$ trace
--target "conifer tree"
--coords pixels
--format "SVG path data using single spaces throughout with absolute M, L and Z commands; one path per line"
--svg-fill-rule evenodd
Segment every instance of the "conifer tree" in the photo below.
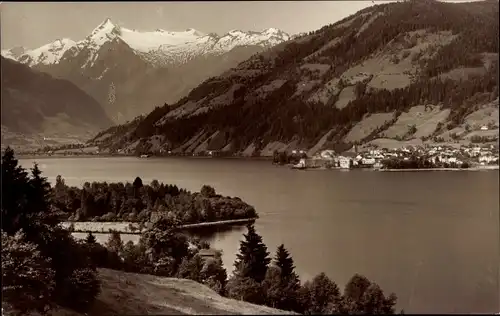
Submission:
M 267 252 L 267 248 L 263 242 L 261 236 L 257 234 L 253 225 L 247 225 L 248 233 L 244 235 L 244 240 L 240 242 L 240 252 L 237 256 L 237 259 L 234 264 L 236 268 L 236 273 L 241 277 L 247 277 L 251 278 L 257 282 L 264 280 L 268 266 L 271 260 L 269 257 L 269 252 Z
M 32 176 L 30 180 L 30 185 L 32 190 L 30 198 L 30 202 L 35 206 L 35 204 L 39 212 L 48 212 L 50 208 L 51 185 L 47 182 L 47 178 L 42 176 L 42 172 L 39 168 L 37 163 L 35 163 L 31 171 Z
M 298 277 L 294 271 L 295 268 L 293 260 L 283 244 L 278 247 L 276 254 L 275 261 L 276 266 L 280 268 L 281 272 L 281 276 L 282 280 L 297 282 L 298 284 Z
M 90 232 L 89 232 L 85 240 L 86 243 L 90 244 L 94 244 L 96 243 L 96 239 L 94 235 Z
M 27 173 L 22 167 L 18 165 L 18 161 L 14 156 L 14 151 L 8 146 L 2 156 L 1 167 L 1 179 L 0 184 L 2 200 L 1 214 L 2 216 L 2 230 L 6 232 L 7 234 L 12 235 L 20 228 L 20 222 L 26 211 L 26 204 L 28 203 L 27 188 L 28 180 Z

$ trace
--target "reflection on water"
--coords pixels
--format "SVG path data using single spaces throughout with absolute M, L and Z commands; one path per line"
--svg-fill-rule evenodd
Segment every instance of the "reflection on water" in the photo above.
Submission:
M 189 230 L 188 233 L 193 236 L 199 237 L 203 240 L 211 241 L 215 238 L 223 236 L 230 234 L 243 234 L 246 230 L 246 225 L 235 225 L 233 226 L 229 226 L 207 227 L 203 227 Z
M 398 294 L 398 307 L 410 313 L 484 313 L 499 312 L 499 259 L 500 255 L 499 222 L 499 182 L 498 171 L 429 173 L 415 172 L 347 172 L 327 171 L 301 172 L 274 166 L 264 161 L 171 158 L 166 159 L 106 158 L 67 158 L 63 159 L 40 159 L 42 170 L 51 182 L 60 173 L 69 185 L 82 185 L 85 181 L 132 182 L 138 175 L 146 184 L 154 179 L 198 192 L 204 184 L 212 185 L 223 196 L 237 196 L 255 207 L 260 216 L 255 225 L 272 255 L 283 242 L 292 255 L 302 280 L 309 279 L 321 272 L 326 272 L 341 288 L 353 274 L 360 273 L 377 282 L 383 289 Z M 208 237 L 214 248 L 223 249 L 223 259 L 226 267 L 231 270 L 245 227 L 240 227 L 233 230 L 219 232 L 214 236 Z M 20 160 L 23 167 L 32 167 L 33 160 Z

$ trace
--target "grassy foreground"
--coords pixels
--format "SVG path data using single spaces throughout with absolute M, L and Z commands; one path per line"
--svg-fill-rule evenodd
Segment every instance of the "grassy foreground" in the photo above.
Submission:
M 285 315 L 294 313 L 222 297 L 205 285 L 187 279 L 169 278 L 143 274 L 138 274 L 108 269 L 98 269 L 99 274 L 102 281 L 101 292 L 92 307 L 86 315 L 90 316 L 111 315 L 160 315 L 233 314 Z M 53 316 L 81 316 L 85 315 L 70 310 L 59 308 L 48 312 Z M 29 315 L 40 315 L 35 312 Z

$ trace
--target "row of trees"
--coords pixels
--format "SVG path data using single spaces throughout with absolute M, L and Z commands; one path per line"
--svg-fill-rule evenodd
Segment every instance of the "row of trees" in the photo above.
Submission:
M 213 259 L 203 259 L 199 254 L 199 250 L 209 248 L 208 244 L 194 240 L 190 242 L 197 247 L 190 247 L 188 240 L 185 236 L 175 231 L 175 224 L 164 218 L 156 223 L 141 236 L 137 245 L 130 241 L 124 245 L 118 232 L 113 232 L 105 246 L 96 243 L 95 237 L 90 233 L 85 240 L 93 261 L 96 266 L 130 272 L 152 274 L 159 276 L 185 278 L 205 284 L 221 295 L 234 299 L 294 312 L 309 314 L 395 314 L 396 295 L 392 294 L 386 296 L 380 287 L 363 276 L 357 274 L 352 277 L 342 293 L 336 283 L 331 280 L 323 273 L 302 284 L 296 273 L 292 257 L 283 245 L 278 246 L 275 256 L 271 259 L 261 236 L 257 234 L 253 225 L 247 225 L 248 231 L 240 245 L 240 249 L 234 264 L 235 268 L 233 275 L 228 278 L 219 252 Z
M 465 162 L 460 163 L 452 162 L 446 162 L 440 161 L 438 157 L 433 160 L 426 157 L 421 157 L 411 156 L 408 160 L 398 159 L 389 159 L 382 161 L 384 168 L 389 169 L 422 169 L 445 168 L 461 168 L 466 169 L 470 167 L 469 163 Z
M 307 154 L 305 153 L 298 153 L 296 154 L 292 153 L 288 153 L 285 151 L 274 151 L 273 154 L 273 163 L 276 164 L 282 165 L 287 164 L 297 164 L 300 160 L 302 158 L 307 158 Z
M 257 216 L 254 208 L 237 198 L 223 197 L 215 193 L 215 189 L 207 185 L 203 186 L 200 192 L 192 193 L 173 185 L 166 185 L 155 180 L 148 185 L 144 185 L 138 176 L 133 183 L 111 183 L 101 182 L 85 183 L 81 189 L 67 186 L 62 177 L 58 175 L 53 191 L 54 204 L 65 216 L 64 218 L 70 221 L 119 221 L 148 222 L 160 215 L 165 215 L 180 224 L 188 224 L 211 221 L 252 218 Z
M 89 253 L 93 264 L 98 267 L 144 274 L 150 274 L 165 277 L 171 277 L 188 278 L 207 285 L 218 292 L 222 294 L 226 281 L 227 276 L 222 264 L 221 254 L 217 253 L 214 259 L 204 260 L 199 254 L 200 249 L 209 249 L 208 244 L 195 239 L 189 240 L 187 236 L 176 231 L 176 224 L 164 216 L 142 234 L 137 245 L 130 241 L 124 244 L 118 232 L 112 232 L 106 244 L 102 245 L 97 243 L 94 235 L 90 232 L 85 240 L 85 245 Z

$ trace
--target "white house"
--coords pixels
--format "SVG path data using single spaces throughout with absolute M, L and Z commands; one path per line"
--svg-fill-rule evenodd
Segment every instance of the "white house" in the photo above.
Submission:
M 361 161 L 363 165 L 374 165 L 376 162 L 377 161 L 373 158 L 363 158 Z
M 350 169 L 350 163 L 351 159 L 347 157 L 341 156 L 339 156 L 338 159 L 340 166 L 340 168 L 345 169 Z
M 493 162 L 498 160 L 498 157 L 493 156 L 489 155 L 484 155 L 486 156 L 480 156 L 479 158 L 479 162 L 483 162 L 488 163 Z

